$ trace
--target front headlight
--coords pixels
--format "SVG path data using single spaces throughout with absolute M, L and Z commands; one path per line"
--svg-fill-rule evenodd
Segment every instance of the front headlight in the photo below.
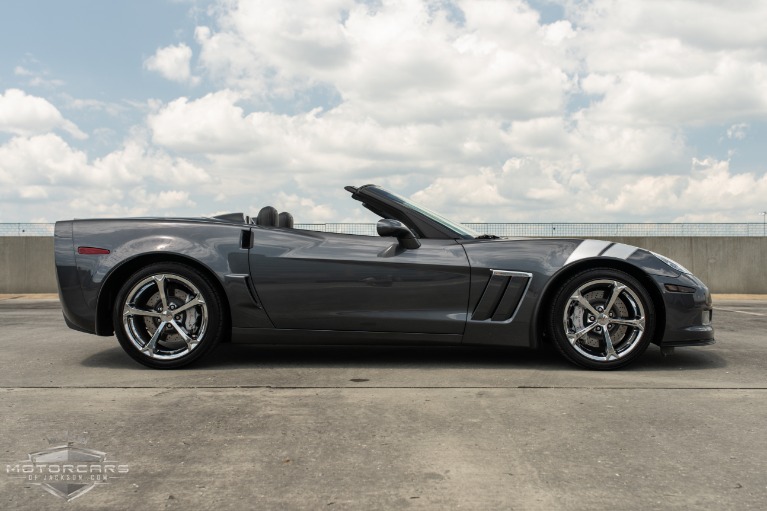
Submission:
M 657 253 L 653 252 L 651 253 L 663 262 L 670 267 L 676 271 L 685 274 L 691 274 L 693 273 L 680 264 L 673 260 L 667 257 Z

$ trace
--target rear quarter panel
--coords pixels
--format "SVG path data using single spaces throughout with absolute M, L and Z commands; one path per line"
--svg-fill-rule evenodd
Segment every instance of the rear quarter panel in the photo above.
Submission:
M 247 249 L 241 248 L 240 237 L 244 226 L 188 220 L 129 219 L 125 220 L 80 220 L 72 223 L 72 255 L 57 254 L 58 275 L 67 275 L 66 287 L 62 287 L 62 301 L 67 303 L 70 315 L 69 320 L 81 326 L 83 330 L 105 334 L 111 334 L 98 328 L 96 313 L 99 300 L 103 298 L 104 283 L 122 285 L 109 280 L 119 269 L 131 264 L 141 267 L 139 263 L 143 258 L 152 257 L 157 261 L 165 257 L 193 261 L 205 268 L 219 282 L 222 289 L 227 289 L 231 285 L 226 276 L 248 274 L 248 264 Z M 105 248 L 111 252 L 106 255 L 77 255 L 77 248 L 82 246 Z M 73 272 L 77 277 L 81 293 L 79 300 L 71 285 Z

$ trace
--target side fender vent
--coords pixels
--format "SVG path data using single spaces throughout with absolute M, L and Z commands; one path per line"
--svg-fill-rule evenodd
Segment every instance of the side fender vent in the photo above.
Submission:
M 248 249 L 253 248 L 253 232 L 249 229 L 241 231 L 241 237 L 240 244 L 242 249 Z
M 471 319 L 475 321 L 489 320 L 494 321 L 507 321 L 513 317 L 529 286 L 532 277 L 531 273 L 503 270 L 491 270 L 492 275 L 472 315 Z

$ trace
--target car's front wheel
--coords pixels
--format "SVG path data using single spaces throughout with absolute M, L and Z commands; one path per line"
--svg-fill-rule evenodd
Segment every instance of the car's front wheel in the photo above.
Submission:
M 134 273 L 124 284 L 118 294 L 113 313 L 113 319 L 116 335 L 123 349 L 138 362 L 153 368 L 177 368 L 193 362 L 212 350 L 224 334 L 224 321 L 222 299 L 207 277 L 192 267 L 177 263 L 160 263 L 150 265 Z
M 655 312 L 652 300 L 644 286 L 635 278 L 624 272 L 607 268 L 596 268 L 579 273 L 568 280 L 554 298 L 549 314 L 548 331 L 559 351 L 566 359 L 580 366 L 592 369 L 615 369 L 631 363 L 645 351 L 652 339 L 655 327 Z

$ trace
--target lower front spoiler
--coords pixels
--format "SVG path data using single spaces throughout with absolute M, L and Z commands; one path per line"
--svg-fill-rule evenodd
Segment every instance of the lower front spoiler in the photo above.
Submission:
M 712 324 L 702 325 L 695 325 L 679 328 L 671 328 L 668 324 L 662 340 L 658 343 L 660 347 L 702 346 L 713 344 L 715 343 L 715 333 Z M 696 313 L 695 316 L 700 316 Z
M 713 338 L 708 339 L 692 340 L 684 340 L 665 342 L 660 343 L 660 347 L 664 348 L 668 347 L 671 348 L 675 347 L 698 346 L 703 346 L 715 344 L 717 341 Z

